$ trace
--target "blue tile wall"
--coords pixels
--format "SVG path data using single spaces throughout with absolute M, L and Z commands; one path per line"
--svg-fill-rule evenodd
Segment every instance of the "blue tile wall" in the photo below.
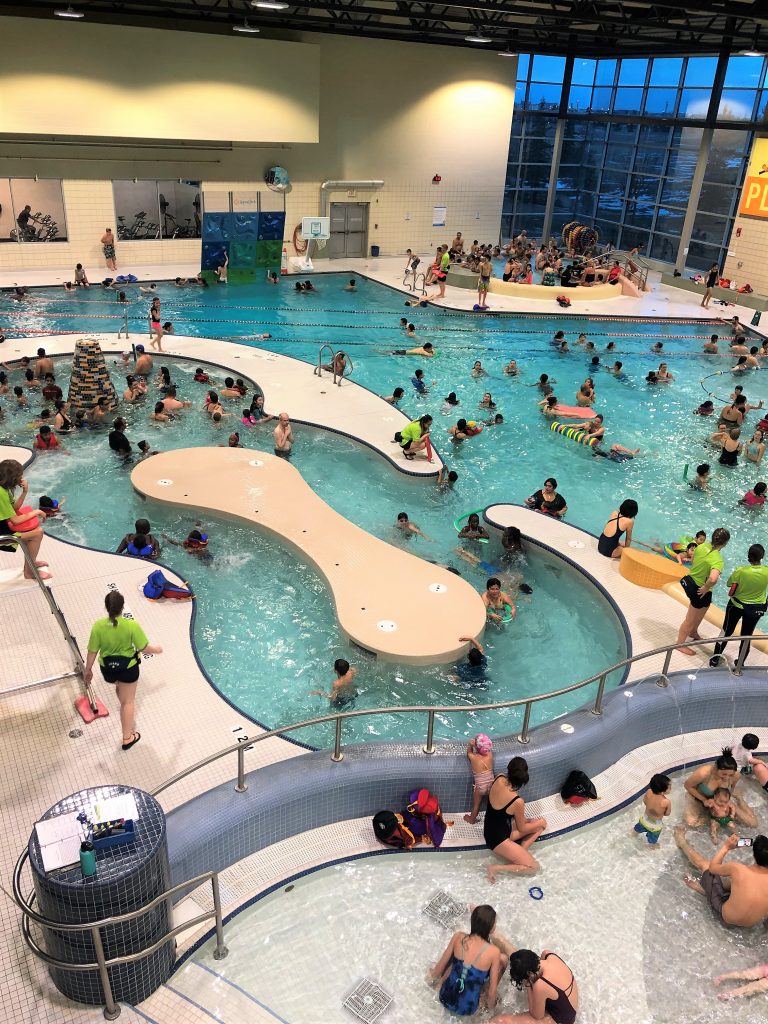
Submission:
M 90 879 L 83 878 L 79 865 L 48 873 L 44 871 L 38 842 L 34 830 L 29 843 L 30 862 L 40 913 L 50 919 L 64 923 L 84 923 L 136 910 L 170 888 L 170 880 L 165 815 L 157 801 L 144 791 L 113 785 L 90 788 L 64 798 L 46 813 L 43 818 L 83 809 L 98 800 L 133 791 L 140 816 L 135 824 L 136 838 L 133 843 L 96 851 L 97 873 Z M 155 953 L 131 963 L 110 968 L 110 979 L 115 1000 L 133 1003 L 145 999 L 169 977 L 175 957 L 175 944 L 172 940 Z M 163 902 L 137 919 L 101 929 L 106 959 L 140 951 L 169 933 L 171 928 L 168 902 Z M 102 1004 L 105 1000 L 97 971 L 71 971 L 50 967 L 53 983 L 63 994 L 76 1001 L 89 1004 Z M 91 932 L 51 931 L 45 933 L 45 947 L 52 956 L 69 963 L 91 963 L 96 959 Z
M 313 752 L 248 773 L 248 792 L 237 794 L 231 781 L 168 813 L 168 842 L 173 885 L 208 870 L 220 870 L 269 845 L 302 832 L 344 819 L 372 816 L 380 809 L 401 810 L 408 790 L 425 785 L 439 796 L 442 806 L 452 810 L 471 805 L 471 778 L 463 746 L 446 742 L 429 758 L 414 744 L 361 744 L 345 748 L 345 760 L 335 765 L 326 751 Z M 750 672 L 739 678 L 719 670 L 704 670 L 691 679 L 687 673 L 673 675 L 667 688 L 655 686 L 654 678 L 606 693 L 603 714 L 596 717 L 587 707 L 534 730 L 527 746 L 510 737 L 495 742 L 495 769 L 502 772 L 511 756 L 524 755 L 529 762 L 531 779 L 524 795 L 531 800 L 558 793 L 570 769 L 579 768 L 594 777 L 635 748 L 663 738 L 700 730 L 732 727 L 735 731 L 768 727 L 768 703 L 765 699 L 765 672 Z M 566 719 L 575 731 L 563 734 L 560 726 Z M 649 763 L 648 776 L 658 769 Z

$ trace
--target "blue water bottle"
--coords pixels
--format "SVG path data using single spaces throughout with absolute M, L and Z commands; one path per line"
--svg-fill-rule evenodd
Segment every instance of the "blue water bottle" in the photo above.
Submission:
M 79 857 L 82 874 L 85 878 L 90 877 L 96 874 L 96 861 L 94 847 L 91 841 L 85 840 L 81 844 Z

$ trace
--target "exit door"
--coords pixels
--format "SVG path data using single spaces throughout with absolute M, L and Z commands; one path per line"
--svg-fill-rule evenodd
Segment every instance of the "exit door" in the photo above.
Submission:
M 330 203 L 330 225 L 329 258 L 348 258 L 365 256 L 367 245 L 368 213 L 369 203 Z

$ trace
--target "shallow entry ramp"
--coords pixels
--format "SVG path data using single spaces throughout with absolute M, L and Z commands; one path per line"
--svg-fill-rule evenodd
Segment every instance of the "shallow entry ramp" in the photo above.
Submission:
M 203 510 L 266 530 L 317 568 L 330 586 L 340 627 L 356 643 L 386 660 L 414 664 L 453 662 L 465 654 L 469 645 L 458 642 L 460 636 L 480 637 L 486 618 L 481 598 L 466 581 L 452 573 L 382 541 L 345 519 L 318 497 L 288 460 L 251 449 L 195 448 L 162 453 L 135 466 L 131 477 L 134 488 L 148 498 L 197 511 Z

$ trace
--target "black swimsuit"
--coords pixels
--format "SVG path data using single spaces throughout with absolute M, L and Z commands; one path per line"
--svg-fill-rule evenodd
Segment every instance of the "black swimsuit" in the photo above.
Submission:
M 517 795 L 503 807 L 499 809 L 494 808 L 488 798 L 484 821 L 484 837 L 487 847 L 492 850 L 511 837 L 512 822 L 507 810 L 521 797 Z M 505 776 L 497 776 L 494 782 L 498 779 Z
M 611 557 L 618 546 L 621 537 L 625 531 L 619 529 L 619 521 L 621 517 L 620 511 L 616 517 L 615 521 L 616 525 L 616 531 L 614 535 L 609 537 L 603 532 L 598 540 L 598 552 L 607 557 Z
M 723 449 L 718 460 L 720 464 L 728 466 L 734 466 L 738 464 L 738 448 L 731 450 Z
M 545 978 L 541 979 L 557 993 L 556 998 L 546 998 L 545 1003 L 545 1012 L 551 1017 L 555 1024 L 574 1024 L 576 1017 L 576 1010 L 570 1002 L 569 996 L 573 989 L 575 979 L 572 972 L 571 982 L 567 990 L 562 990 L 552 982 Z M 553 954 L 566 966 L 564 962 L 557 954 L 549 953 L 541 959 L 546 960 Z

